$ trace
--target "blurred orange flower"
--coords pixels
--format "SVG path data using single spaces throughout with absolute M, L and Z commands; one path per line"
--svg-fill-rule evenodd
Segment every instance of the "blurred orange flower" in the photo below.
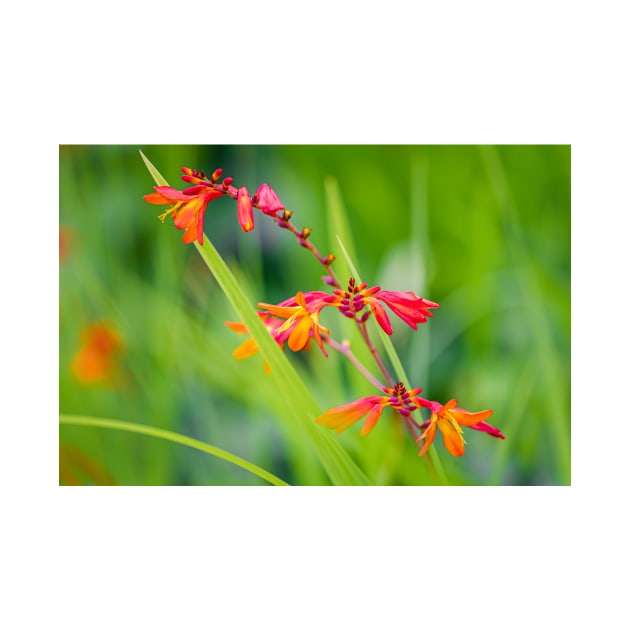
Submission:
M 118 356 L 123 348 L 123 344 L 120 334 L 111 326 L 101 322 L 97 322 L 83 329 L 81 333 L 81 346 L 72 361 L 71 366 L 72 372 L 76 379 L 86 385 L 98 383 L 111 383 L 115 374 Z

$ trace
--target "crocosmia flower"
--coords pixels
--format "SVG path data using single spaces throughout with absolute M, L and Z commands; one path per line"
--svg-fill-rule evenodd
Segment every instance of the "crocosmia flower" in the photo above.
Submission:
M 122 340 L 118 332 L 112 326 L 102 323 L 96 323 L 85 328 L 81 333 L 81 345 L 71 364 L 72 373 L 78 380 L 84 384 L 107 383 L 111 381 L 115 372 L 117 357 L 123 347 Z
M 315 422 L 334 429 L 339 433 L 367 415 L 366 419 L 359 435 L 365 436 L 372 430 L 380 418 L 385 408 L 389 406 L 403 415 L 408 416 L 419 406 L 416 396 L 421 392 L 421 388 L 406 390 L 403 384 L 399 382 L 392 388 L 383 388 L 385 396 L 377 395 L 365 397 L 344 405 L 332 408 L 317 418 Z
M 328 293 L 318 291 L 304 293 L 298 292 L 295 297 L 278 305 L 258 303 L 258 307 L 263 309 L 271 315 L 282 318 L 286 320 L 278 330 L 278 334 L 289 330 L 288 345 L 291 350 L 296 351 L 303 350 L 307 345 L 312 335 L 325 356 L 328 356 L 321 339 L 321 333 L 329 334 L 329 330 L 319 324 L 319 314 L 322 308 L 327 305 L 331 297 Z
M 200 183 L 182 191 L 175 189 L 169 186 L 154 186 L 154 193 L 144 196 L 144 200 L 151 204 L 164 205 L 174 204 L 173 206 L 159 217 L 163 221 L 168 214 L 173 216 L 175 227 L 184 231 L 182 239 L 184 243 L 190 243 L 196 240 L 203 246 L 203 235 L 204 215 L 209 202 L 222 196 L 224 193 L 211 187 L 211 185 L 199 179 Z
M 275 216 L 277 211 L 285 209 L 283 205 L 274 190 L 267 184 L 263 183 L 258 189 L 254 197 L 257 207 L 264 213 L 268 215 Z
M 356 285 L 354 278 L 350 278 L 347 290 L 335 289 L 335 298 L 331 305 L 337 306 L 343 315 L 361 322 L 365 321 L 369 315 L 368 311 L 359 316 L 362 310 L 368 306 L 383 330 L 388 334 L 392 335 L 392 327 L 388 316 L 380 301 L 387 306 L 401 319 L 415 330 L 418 324 L 426 322 L 428 317 L 434 316 L 429 309 L 438 308 L 439 304 L 420 297 L 411 291 L 405 292 L 383 291 L 377 286 L 368 288 L 366 282 Z
M 465 449 L 462 426 L 485 432 L 494 437 L 505 439 L 504 435 L 497 429 L 484 421 L 492 414 L 492 410 L 485 410 L 478 412 L 472 412 L 456 407 L 457 401 L 452 399 L 443 405 L 439 403 L 419 398 L 420 406 L 428 408 L 431 412 L 430 419 L 420 427 L 425 429 L 417 441 L 425 440 L 419 453 L 419 457 L 425 453 L 433 442 L 438 428 L 441 432 L 446 449 L 454 456 L 463 456 Z

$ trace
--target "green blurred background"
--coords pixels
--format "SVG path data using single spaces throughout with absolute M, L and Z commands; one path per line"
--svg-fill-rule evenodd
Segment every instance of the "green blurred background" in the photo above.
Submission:
M 451 458 L 438 436 L 435 445 L 450 483 L 461 485 L 570 485 L 570 146 L 408 146 L 404 145 L 170 146 L 146 145 L 113 146 L 61 145 L 59 166 L 60 221 L 65 247 L 60 262 L 60 412 L 126 420 L 177 431 L 239 455 L 295 485 L 317 485 L 329 483 L 306 438 L 291 423 L 258 357 L 236 362 L 230 354 L 244 339 L 222 324 L 237 317 L 192 244 L 185 246 L 170 219 L 163 224 L 156 217 L 164 209 L 142 201 L 155 185 L 140 156 L 140 149 L 172 185 L 181 189 L 180 166 L 211 172 L 217 168 L 253 193 L 263 181 L 273 187 L 299 227 L 311 227 L 313 244 L 338 256 L 338 272 L 345 266 L 326 209 L 332 196 L 340 195 L 353 236 L 355 261 L 364 282 L 390 290 L 411 290 L 440 304 L 433 318 L 415 332 L 392 316 L 394 344 L 414 387 L 422 387 L 424 397 L 443 402 L 455 397 L 468 410 L 494 409 L 491 421 L 507 435 L 504 442 L 468 429 L 465 457 Z M 60 426 L 60 483 L 147 485 L 256 485 L 267 483 L 236 466 L 195 450 L 149 437 L 111 430 Z M 238 226 L 234 201 L 224 198 L 209 203 L 204 230 L 245 287 L 252 301 L 278 302 L 300 291 L 323 289 L 321 267 L 290 235 L 256 210 L 256 230 L 245 235 Z M 359 423 L 337 437 L 374 484 L 418 485 L 432 483 L 425 461 L 417 457 L 417 446 L 392 415 L 385 414 L 368 438 L 359 438 Z M 327 362 L 318 350 L 297 355 L 287 351 L 324 410 L 378 392 L 334 355 Z M 87 384 L 78 381 L 69 367 L 80 346 L 81 330 L 99 320 L 116 328 L 123 342 L 114 382 Z M 331 308 L 320 319 L 339 337 L 348 332 Z

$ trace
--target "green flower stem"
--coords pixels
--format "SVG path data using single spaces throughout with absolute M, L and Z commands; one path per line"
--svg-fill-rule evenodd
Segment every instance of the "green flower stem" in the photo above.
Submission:
M 161 429 L 147 425 L 111 419 L 98 418 L 83 416 L 61 414 L 58 422 L 63 425 L 68 425 L 94 427 L 118 430 L 147 435 L 187 446 L 204 452 L 229 462 L 250 472 L 270 483 L 277 486 L 285 486 L 289 484 L 261 468 L 239 457 L 221 449 L 195 439 L 170 431 Z

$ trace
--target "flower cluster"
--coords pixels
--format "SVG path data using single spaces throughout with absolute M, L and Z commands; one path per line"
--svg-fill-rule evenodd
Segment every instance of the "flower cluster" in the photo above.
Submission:
M 227 177 L 219 184 L 223 169 L 216 169 L 210 178 L 200 171 L 182 166 L 182 180 L 193 185 L 181 191 L 169 186 L 154 186 L 155 192 L 144 196 L 144 200 L 151 204 L 172 206 L 158 218 L 163 222 L 169 214 L 173 217 L 175 227 L 185 232 L 182 238 L 184 243 L 191 243 L 196 240 L 203 246 L 204 217 L 208 203 L 223 196 L 228 196 L 236 200 L 238 220 L 242 230 L 248 232 L 254 229 L 254 220 L 253 207 L 257 208 L 267 215 L 275 216 L 278 211 L 284 209 L 276 193 L 266 184 L 261 185 L 252 198 L 246 187 L 235 188 L 232 184 L 233 178 Z
M 368 396 L 340 406 L 332 408 L 317 418 L 315 422 L 341 432 L 368 414 L 360 433 L 363 437 L 373 429 L 385 408 L 390 407 L 400 414 L 408 424 L 425 430 L 416 440 L 425 440 L 418 456 L 423 456 L 433 442 L 438 428 L 441 432 L 446 449 L 454 456 L 464 455 L 465 442 L 461 425 L 504 439 L 504 435 L 497 429 L 484 421 L 492 414 L 491 410 L 472 412 L 455 407 L 457 401 L 453 399 L 444 405 L 419 397 L 422 388 L 407 390 L 403 384 L 399 382 L 392 388 L 382 388 L 386 396 Z M 430 408 L 431 416 L 428 421 L 419 426 L 412 417 L 412 412 L 422 407 Z
M 242 230 L 248 232 L 254 229 L 254 208 L 273 219 L 277 226 L 292 233 L 300 246 L 310 251 L 327 273 L 322 279 L 332 292 L 316 290 L 302 291 L 277 304 L 258 302 L 258 316 L 281 349 L 286 345 L 294 352 L 306 351 L 313 339 L 327 359 L 329 349 L 342 352 L 381 392 L 330 409 L 315 419 L 316 423 L 340 432 L 365 417 L 360 434 L 365 437 L 373 430 L 386 408 L 390 408 L 405 424 L 420 447 L 419 456 L 424 455 L 432 445 L 439 428 L 446 450 L 457 458 L 465 453 L 463 426 L 504 440 L 504 434 L 485 421 L 494 413 L 489 409 L 474 413 L 458 407 L 455 398 L 443 404 L 420 397 L 421 388 L 407 389 L 402 382 L 395 382 L 371 340 L 367 324 L 372 314 L 377 325 L 389 336 L 393 331 L 387 309 L 415 331 L 433 315 L 439 304 L 408 291 L 388 291 L 350 278 L 345 288 L 339 282 L 332 267 L 336 257 L 332 254 L 322 255 L 310 240 L 310 228 L 298 229 L 292 222 L 292 212 L 285 208 L 275 191 L 266 183 L 261 184 L 252 197 L 245 186 L 235 187 L 230 176 L 221 181 L 222 169 L 216 169 L 208 179 L 203 172 L 182 167 L 182 180 L 192 185 L 180 191 L 169 186 L 154 186 L 154 192 L 143 197 L 150 204 L 171 205 L 159 218 L 163 221 L 170 214 L 176 227 L 184 232 L 182 239 L 185 243 L 197 242 L 203 246 L 204 216 L 208 203 L 220 197 L 230 197 L 236 202 L 237 218 Z M 355 322 L 384 380 L 385 385 L 363 366 L 350 351 L 348 343 L 335 341 L 320 320 L 324 309 L 332 309 Z M 234 350 L 233 356 L 238 359 L 249 358 L 260 351 L 254 338 L 248 338 Z M 226 321 L 225 325 L 238 334 L 250 334 L 243 323 Z M 425 420 L 420 413 L 425 408 L 430 417 Z M 264 371 L 269 374 L 271 367 L 264 361 Z

